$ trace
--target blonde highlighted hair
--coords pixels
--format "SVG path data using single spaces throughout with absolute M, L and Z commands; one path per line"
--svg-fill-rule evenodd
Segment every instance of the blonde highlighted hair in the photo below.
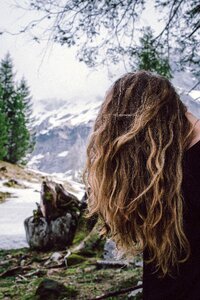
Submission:
M 171 272 L 171 268 L 188 259 L 190 252 L 190 246 L 183 228 L 183 217 L 184 201 L 181 188 L 183 176 L 183 155 L 192 139 L 193 128 L 185 115 L 187 109 L 180 99 L 174 88 L 166 78 L 146 71 L 141 71 L 133 73 L 128 73 L 116 81 L 108 92 L 98 114 L 87 150 L 87 162 L 84 174 L 84 179 L 87 185 L 88 195 L 88 204 L 89 216 L 98 215 L 103 219 L 105 226 L 105 232 L 113 238 L 119 247 L 134 255 L 148 249 L 150 259 L 146 262 L 152 262 L 160 272 L 161 276 Z

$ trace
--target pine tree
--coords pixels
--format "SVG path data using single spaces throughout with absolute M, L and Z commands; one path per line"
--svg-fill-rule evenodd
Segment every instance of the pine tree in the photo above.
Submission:
M 13 100 L 13 95 L 15 94 L 14 81 L 13 65 L 9 52 L 1 62 L 0 67 L 0 82 L 2 89 L 2 110 L 5 115 L 7 127 L 7 133 L 6 150 L 6 154 L 2 160 L 9 161 L 9 150 L 11 139 L 11 134 L 10 121 L 13 116 L 13 104 L 12 106 Z
M 140 46 L 135 48 L 132 52 L 133 61 L 132 65 L 133 69 L 141 69 L 149 71 L 152 71 L 156 73 L 164 76 L 168 78 L 172 78 L 170 64 L 169 66 L 169 61 L 164 52 L 163 46 L 162 42 L 155 41 L 153 34 L 153 32 L 150 27 L 147 27 L 143 29 L 143 35 L 140 39 Z
M 0 67 L 0 82 L 2 86 L 2 96 L 3 110 L 7 123 L 7 135 L 8 137 L 6 146 L 7 152 L 4 158 L 4 160 L 12 163 L 23 162 L 28 152 L 29 152 L 33 149 L 30 128 L 29 118 L 31 114 L 31 106 L 30 102 L 29 91 L 24 79 L 23 78 L 18 87 L 14 79 L 13 66 L 11 58 L 8 53 L 2 61 Z
M 1 62 L 0 69 L 0 80 L 2 87 L 3 91 L 3 95 L 5 112 L 8 114 L 12 107 L 12 96 L 15 92 L 14 82 L 14 78 L 15 76 L 13 72 L 13 66 L 11 58 L 9 52 Z
M 0 133 L 1 131 L 0 138 L 0 160 L 4 160 L 7 154 L 7 144 L 8 140 L 7 127 L 7 123 L 6 118 L 3 107 L 3 92 L 1 84 L 0 87 Z
M 21 161 L 25 156 L 29 147 L 30 134 L 26 126 L 26 120 L 24 112 L 24 106 L 22 97 L 18 94 L 17 93 L 13 99 L 13 113 L 12 117 L 9 121 L 10 131 L 10 141 L 8 151 L 8 156 L 9 162 L 14 163 Z
M 33 150 L 35 145 L 36 139 L 36 133 L 34 129 L 33 128 L 34 118 L 32 115 L 32 99 L 30 95 L 30 91 L 27 83 L 24 77 L 21 80 L 17 90 L 17 92 L 21 97 L 24 105 L 24 109 L 23 111 L 25 118 L 26 126 L 29 131 L 29 142 L 27 148 L 27 154 L 31 153 Z

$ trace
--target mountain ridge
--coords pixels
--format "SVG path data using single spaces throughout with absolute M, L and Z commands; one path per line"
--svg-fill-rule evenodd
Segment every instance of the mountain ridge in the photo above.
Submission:
M 67 101 L 59 99 L 52 100 L 54 103 L 43 100 L 38 104 L 39 109 L 35 109 L 36 147 L 31 155 L 28 166 L 32 168 L 43 172 L 56 174 L 58 173 L 64 177 L 70 177 L 74 180 L 81 180 L 81 173 L 85 163 L 86 155 L 86 147 L 88 142 L 88 138 L 92 130 L 94 122 L 102 102 L 103 101 L 99 97 L 91 101 L 86 101 L 82 102 L 74 99 Z M 196 101 L 189 95 L 181 94 L 181 99 L 186 105 L 190 111 L 200 118 L 200 103 L 197 99 Z M 179 86 L 178 90 L 182 93 L 182 90 Z

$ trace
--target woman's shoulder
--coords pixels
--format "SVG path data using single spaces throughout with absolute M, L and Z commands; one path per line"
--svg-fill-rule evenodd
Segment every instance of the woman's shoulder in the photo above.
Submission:
M 200 138 L 199 136 L 199 140 L 198 140 L 193 143 L 192 142 L 188 148 L 187 147 L 186 153 L 188 153 L 198 150 L 200 150 Z
M 200 120 L 198 120 L 195 126 L 194 131 L 194 136 L 188 148 L 187 147 L 187 151 L 193 148 L 194 146 L 196 149 L 196 145 L 199 146 L 200 142 Z

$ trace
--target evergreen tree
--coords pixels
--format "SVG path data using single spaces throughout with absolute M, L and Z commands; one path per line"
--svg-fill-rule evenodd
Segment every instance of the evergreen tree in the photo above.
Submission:
M 6 118 L 3 107 L 3 92 L 1 84 L 0 86 L 0 133 L 1 131 L 0 138 L 0 160 L 2 160 L 6 157 L 7 153 L 7 144 L 8 140 L 7 127 L 7 123 Z
M 13 95 L 15 94 L 14 81 L 13 65 L 9 52 L 1 62 L 0 67 L 0 82 L 2 90 L 2 111 L 4 114 L 6 119 L 7 129 L 7 139 L 5 147 L 6 149 L 6 154 L 2 160 L 9 161 L 9 148 L 11 140 L 11 135 L 10 120 L 12 119 L 13 115 L 13 104 L 12 106 L 13 100 Z
M 13 66 L 11 58 L 9 52 L 1 62 L 0 67 L 0 82 L 2 87 L 3 93 L 2 97 L 3 99 L 3 108 L 5 113 L 8 118 L 9 119 L 12 115 L 12 111 L 13 95 L 15 94 L 14 79 Z
M 156 41 L 155 41 L 152 30 L 148 27 L 145 31 L 143 37 L 140 38 L 140 41 L 141 45 L 140 50 L 138 53 L 138 65 L 139 69 L 141 69 L 153 71 L 168 78 L 172 77 L 170 68 L 169 61 L 165 56 L 163 52 L 163 47 L 164 49 L 162 42 Z
M 34 118 L 32 115 L 32 99 L 30 95 L 30 91 L 27 83 L 24 77 L 21 80 L 17 91 L 19 95 L 21 95 L 22 100 L 24 105 L 24 113 L 26 124 L 26 126 L 29 131 L 29 143 L 27 147 L 27 153 L 31 153 L 33 150 L 35 145 L 36 139 L 36 133 L 34 129 L 33 128 Z
M 1 61 L 0 70 L 0 82 L 2 86 L 2 109 L 5 115 L 7 123 L 7 135 L 6 154 L 3 159 L 11 163 L 24 162 L 25 155 L 33 149 L 29 118 L 31 114 L 31 106 L 30 102 L 29 91 L 24 79 L 23 78 L 18 87 L 14 80 L 13 66 L 11 58 L 8 53 L 5 58 Z
M 129 55 L 132 59 L 130 61 L 130 65 L 132 65 L 132 68 L 136 70 L 139 69 L 148 70 L 164 76 L 168 78 L 172 78 L 170 64 L 169 66 L 169 61 L 165 55 L 162 42 L 160 42 L 156 41 L 153 35 L 153 32 L 150 27 L 146 27 L 148 28 L 143 29 L 143 35 L 140 39 L 140 45 L 134 49 L 132 48 L 131 47 Z
M 12 163 L 15 163 L 21 161 L 25 156 L 27 152 L 29 145 L 30 134 L 26 126 L 26 120 L 24 112 L 24 107 L 23 100 L 20 94 L 16 94 L 13 98 L 13 104 L 12 111 L 13 113 L 12 118 L 9 119 L 10 134 L 10 138 L 8 152 L 8 161 Z

